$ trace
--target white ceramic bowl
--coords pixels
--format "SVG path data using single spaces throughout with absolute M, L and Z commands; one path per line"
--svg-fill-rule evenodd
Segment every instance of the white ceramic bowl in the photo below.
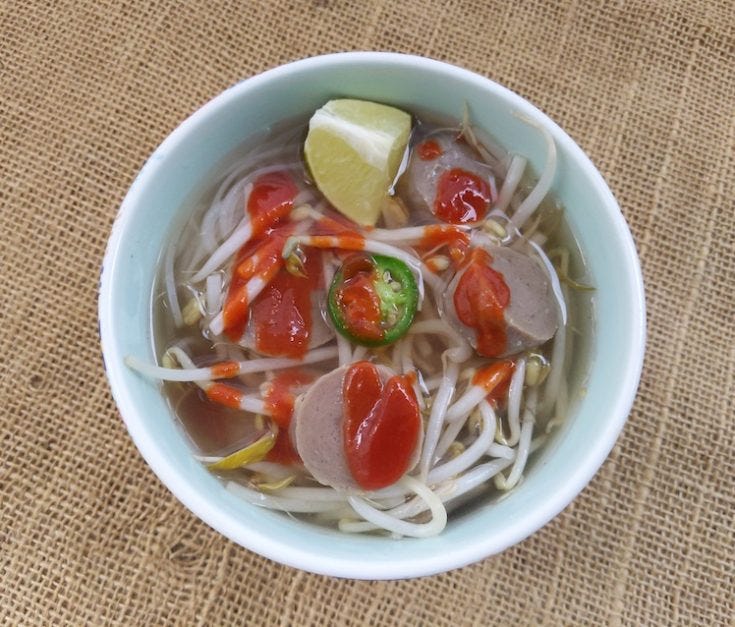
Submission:
M 100 331 L 106 368 L 112 392 L 133 440 L 151 468 L 180 501 L 205 522 L 240 545 L 281 563 L 317 573 L 364 579 L 390 579 L 428 575 L 460 567 L 498 553 L 537 530 L 558 513 L 583 489 L 607 456 L 627 418 L 638 385 L 645 343 L 644 293 L 638 259 L 630 233 L 609 187 L 581 149 L 549 118 L 518 95 L 481 76 L 441 62 L 413 56 L 369 52 L 328 55 L 294 62 L 240 82 L 201 108 L 172 132 L 146 162 L 123 202 L 112 230 L 104 262 L 99 299 Z M 553 192 L 565 207 L 567 219 L 583 250 L 595 291 L 595 316 L 588 345 L 589 363 L 586 391 L 556 438 L 529 470 L 524 482 L 500 501 L 476 507 L 450 520 L 442 535 L 427 539 L 394 539 L 346 534 L 306 523 L 248 504 L 225 490 L 222 484 L 195 460 L 157 385 L 127 369 L 122 360 L 127 354 L 154 361 L 151 332 L 151 295 L 159 254 L 176 217 L 191 194 L 217 173 L 212 169 L 243 140 L 276 121 L 310 113 L 334 96 L 371 99 L 410 109 L 419 108 L 457 117 L 468 103 L 475 124 L 491 133 L 507 150 L 527 156 L 537 172 L 543 165 L 545 150 L 539 134 L 513 114 L 519 112 L 548 129 L 557 143 L 559 162 Z

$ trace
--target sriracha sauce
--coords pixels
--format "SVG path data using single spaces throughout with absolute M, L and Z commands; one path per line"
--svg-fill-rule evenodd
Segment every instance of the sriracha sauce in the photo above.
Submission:
M 492 197 L 492 191 L 487 181 L 472 173 L 459 168 L 454 168 L 444 172 L 439 178 L 434 205 L 434 211 L 437 217 L 446 222 L 460 224 L 475 222 L 483 219 L 488 211 Z
M 376 367 L 366 360 L 351 365 L 344 378 L 343 391 L 345 410 L 344 434 L 345 452 L 349 469 L 354 479 L 365 490 L 375 490 L 393 484 L 403 476 L 407 470 L 418 441 L 421 423 L 417 400 L 409 376 L 394 375 L 383 385 Z
M 275 171 L 258 177 L 248 198 L 246 210 L 251 219 L 252 237 L 239 251 L 223 311 L 224 332 L 230 340 L 239 342 L 251 317 L 253 322 L 256 349 L 266 355 L 300 358 L 307 352 L 311 336 L 312 318 L 312 295 L 320 285 L 322 270 L 320 250 L 308 250 L 304 263 L 306 276 L 294 276 L 284 268 L 281 253 L 287 237 L 293 233 L 293 225 L 285 222 L 293 207 L 293 201 L 298 189 L 288 172 Z M 249 281 L 258 278 L 269 284 L 249 303 L 246 287 Z
M 427 139 L 417 146 L 417 150 L 419 158 L 426 161 L 435 159 L 442 155 L 443 151 L 437 141 L 433 139 Z
M 458 318 L 461 322 L 475 331 L 477 345 L 476 349 L 479 354 L 486 357 L 496 357 L 503 354 L 507 343 L 504 313 L 510 301 L 510 291 L 502 275 L 491 267 L 492 256 L 482 248 L 477 248 L 472 251 L 469 262 L 455 289 L 453 299 Z
M 301 462 L 300 458 L 294 447 L 289 434 L 289 429 L 294 408 L 295 396 L 293 392 L 293 387 L 313 382 L 315 376 L 310 372 L 294 369 L 280 373 L 268 382 L 266 391 L 264 395 L 266 406 L 278 428 L 278 432 L 274 446 L 267 455 L 265 460 L 286 465 L 297 464 Z

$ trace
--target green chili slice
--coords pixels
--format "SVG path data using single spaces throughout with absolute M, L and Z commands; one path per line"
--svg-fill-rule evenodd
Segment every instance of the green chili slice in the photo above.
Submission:
M 353 343 L 371 347 L 388 345 L 402 337 L 408 330 L 413 320 L 418 304 L 418 287 L 410 269 L 403 261 L 387 256 L 358 253 L 347 257 L 333 278 L 328 295 L 328 313 L 337 331 Z

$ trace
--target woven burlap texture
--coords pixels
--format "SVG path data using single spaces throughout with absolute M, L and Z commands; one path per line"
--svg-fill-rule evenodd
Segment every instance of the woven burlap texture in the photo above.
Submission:
M 733 625 L 735 415 L 733 410 L 735 353 L 735 11 L 731 0 L 551 2 L 544 0 L 391 3 L 377 0 L 221 3 L 8 0 L 0 4 L 0 447 L 0 624 L 403 625 L 540 624 Z M 611 185 L 630 224 L 641 255 L 647 290 L 649 342 L 640 392 L 626 428 L 607 462 L 578 500 L 544 529 L 502 555 L 456 572 L 418 580 L 380 583 L 329 579 L 277 565 L 225 540 L 182 507 L 148 469 L 128 436 L 112 402 L 102 368 L 96 322 L 97 279 L 106 240 L 119 203 L 146 157 L 181 120 L 237 80 L 295 58 L 348 49 L 398 50 L 443 59 L 486 75 L 527 97 L 559 122 L 590 155 Z

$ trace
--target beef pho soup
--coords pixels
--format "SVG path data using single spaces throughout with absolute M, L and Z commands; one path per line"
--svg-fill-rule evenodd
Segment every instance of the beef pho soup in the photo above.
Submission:
M 164 251 L 153 302 L 158 365 L 127 358 L 128 366 L 163 383 L 163 389 L 197 456 L 232 492 L 254 504 L 300 516 L 351 533 L 373 532 L 418 537 L 437 535 L 446 525 L 448 511 L 500 496 L 522 481 L 530 458 L 565 420 L 572 397 L 570 382 L 584 377 L 583 355 L 572 347 L 574 336 L 588 324 L 590 300 L 580 253 L 558 207 L 548 195 L 556 168 L 556 148 L 547 131 L 536 129 L 547 145 L 546 167 L 535 178 L 523 155 L 509 154 L 465 120 L 439 120 L 371 102 L 343 99 L 328 102 L 307 120 L 292 121 L 247 142 L 221 168 L 216 181 L 195 200 Z

